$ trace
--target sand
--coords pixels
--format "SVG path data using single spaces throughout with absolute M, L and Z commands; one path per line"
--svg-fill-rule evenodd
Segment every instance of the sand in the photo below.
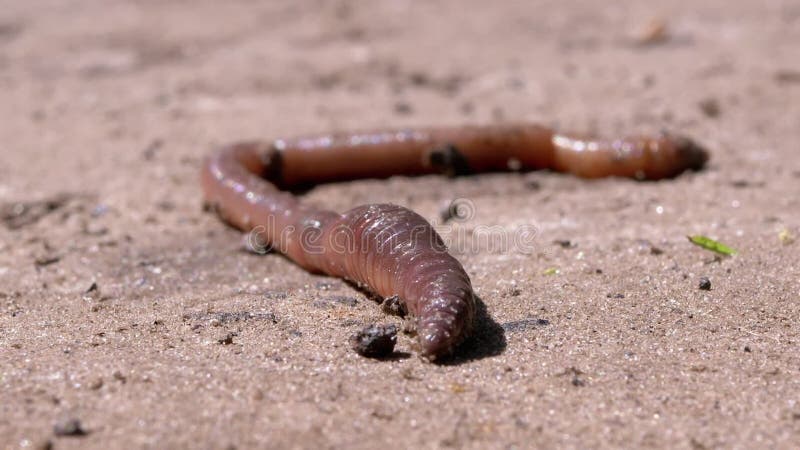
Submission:
M 22 1 L 7 0 L 0 9 L 0 200 L 5 212 L 0 227 L 0 448 L 526 448 L 790 448 L 800 441 L 799 273 L 798 263 L 800 148 L 800 6 L 792 1 L 561 2 L 407 1 Z M 319 185 L 306 194 L 307 201 L 341 210 L 366 202 L 395 201 L 437 221 L 442 207 L 460 198 L 475 214 L 440 228 L 467 270 L 485 307 L 477 335 L 451 364 L 431 365 L 415 356 L 412 337 L 400 335 L 396 357 L 380 362 L 352 352 L 347 337 L 369 323 L 399 323 L 343 281 L 308 274 L 279 255 L 243 252 L 240 234 L 203 210 L 197 174 L 205 154 L 224 142 L 338 130 L 527 121 L 606 136 L 669 130 L 693 136 L 713 152 L 708 169 L 656 184 L 614 179 L 591 182 L 549 172 L 490 174 L 452 179 L 434 176 Z M 492 227 L 511 237 L 523 229 L 536 230 L 526 249 L 472 245 L 479 231 Z M 687 234 L 709 236 L 740 250 L 735 257 L 719 257 L 686 241 Z M 710 279 L 711 290 L 698 289 L 701 276 Z

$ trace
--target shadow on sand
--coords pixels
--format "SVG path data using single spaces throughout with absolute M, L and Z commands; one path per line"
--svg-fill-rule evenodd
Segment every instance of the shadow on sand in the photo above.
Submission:
M 503 327 L 491 317 L 482 299 L 476 295 L 476 315 L 475 328 L 471 336 L 460 345 L 452 356 L 434 363 L 441 365 L 458 365 L 469 362 L 499 355 L 505 351 L 507 344 Z

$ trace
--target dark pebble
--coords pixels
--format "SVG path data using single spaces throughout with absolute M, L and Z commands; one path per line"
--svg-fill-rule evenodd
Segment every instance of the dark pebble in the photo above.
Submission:
M 784 69 L 776 72 L 774 77 L 777 82 L 782 83 L 800 83 L 800 71 L 797 71 L 789 69 Z
M 34 262 L 34 264 L 38 267 L 43 267 L 51 265 L 56 263 L 60 261 L 62 257 L 56 256 L 45 256 L 37 258 Z
M 235 335 L 234 333 L 227 333 L 217 339 L 217 342 L 222 345 L 229 345 L 233 344 Z
M 572 241 L 564 239 L 565 240 L 555 240 L 554 243 L 555 244 L 568 249 L 577 247 L 577 244 L 572 242 Z
M 410 104 L 405 102 L 399 101 L 394 104 L 394 112 L 399 115 L 409 115 L 413 113 L 413 109 L 411 105 Z
M 404 303 L 400 299 L 397 295 L 385 298 L 381 305 L 382 310 L 385 314 L 397 316 L 401 317 L 405 317 L 407 313 L 407 310 Z
M 699 281 L 698 288 L 702 290 L 707 290 L 705 291 L 711 290 L 711 283 L 708 277 L 701 277 Z
M 54 424 L 53 431 L 56 436 L 83 436 L 87 434 L 87 433 L 83 428 L 81 423 L 79 419 L 75 418 L 66 418 L 61 420 Z
M 716 99 L 712 98 L 708 98 L 699 102 L 698 105 L 703 114 L 711 118 L 716 118 L 720 116 L 721 112 L 721 108 L 719 103 Z
M 383 325 L 371 324 L 350 337 L 350 342 L 354 351 L 363 356 L 373 358 L 381 358 L 386 357 L 393 353 L 397 338 L 397 328 L 394 324 L 388 325 Z

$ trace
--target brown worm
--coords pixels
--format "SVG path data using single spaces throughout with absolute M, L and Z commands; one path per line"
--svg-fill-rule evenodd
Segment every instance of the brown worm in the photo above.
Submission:
M 361 205 L 342 214 L 302 204 L 296 196 L 282 189 L 339 180 L 439 173 L 454 175 L 489 171 L 551 169 L 589 178 L 619 176 L 653 180 L 672 177 L 688 169 L 701 169 L 708 157 L 706 151 L 688 139 L 664 134 L 657 137 L 637 137 L 605 141 L 580 139 L 556 133 L 546 127 L 524 124 L 453 127 L 327 135 L 260 142 L 241 142 L 224 147 L 207 159 L 201 173 L 206 202 L 215 208 L 224 220 L 245 231 L 259 230 L 265 241 L 305 269 L 351 280 L 383 297 L 398 296 L 416 321 L 421 355 L 431 360 L 450 354 L 470 333 L 475 319 L 476 302 L 468 275 L 458 261 L 449 254 L 441 238 L 423 217 L 404 207 L 388 204 Z

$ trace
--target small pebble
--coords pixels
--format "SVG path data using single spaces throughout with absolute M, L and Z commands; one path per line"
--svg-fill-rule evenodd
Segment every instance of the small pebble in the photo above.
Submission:
M 413 109 L 411 105 L 408 103 L 400 101 L 399 101 L 394 104 L 394 112 L 399 115 L 409 115 L 413 113 Z
M 720 116 L 721 112 L 721 108 L 719 102 L 714 98 L 707 98 L 700 101 L 698 105 L 700 109 L 703 114 L 710 118 L 716 118 Z
M 567 249 L 577 247 L 577 244 L 569 240 L 564 239 L 561 239 L 553 241 L 554 243 L 555 244 Z
M 252 399 L 255 401 L 260 401 L 264 399 L 264 394 L 262 390 L 260 389 L 256 389 L 252 394 Z
M 100 389 L 103 385 L 104 383 L 102 378 L 98 377 L 90 382 L 88 386 L 90 390 L 96 390 Z
M 464 115 L 472 115 L 475 109 L 475 107 L 473 103 L 469 101 L 465 101 L 467 102 L 462 103 L 459 107 L 460 112 Z
M 653 18 L 641 26 L 639 30 L 635 33 L 634 38 L 636 42 L 642 45 L 649 45 L 663 43 L 669 39 L 668 23 L 663 19 L 659 18 Z
M 397 328 L 394 324 L 388 325 L 379 325 L 373 324 L 366 327 L 357 333 L 351 336 L 350 341 L 352 347 L 354 351 L 363 356 L 373 358 L 382 358 L 391 354 L 394 350 L 397 339 Z
M 229 345 L 233 344 L 234 334 L 235 333 L 228 333 L 218 338 L 217 341 L 220 344 L 225 345 Z
M 708 277 L 701 277 L 699 281 L 698 288 L 702 290 L 707 290 L 705 291 L 711 290 L 711 283 Z
M 48 439 L 46 439 L 41 441 L 32 443 L 32 444 L 34 444 L 29 447 L 36 450 L 52 450 L 54 447 L 52 440 Z
M 83 436 L 87 434 L 87 433 L 83 428 L 81 423 L 79 419 L 70 417 L 60 420 L 54 424 L 53 431 L 56 436 Z
M 381 305 L 381 309 L 385 314 L 392 315 L 400 317 L 405 317 L 407 314 L 407 310 L 404 303 L 400 299 L 397 295 L 385 298 Z
M 784 69 L 776 72 L 774 76 L 775 80 L 780 83 L 800 83 L 800 71 L 797 71 L 788 69 Z

